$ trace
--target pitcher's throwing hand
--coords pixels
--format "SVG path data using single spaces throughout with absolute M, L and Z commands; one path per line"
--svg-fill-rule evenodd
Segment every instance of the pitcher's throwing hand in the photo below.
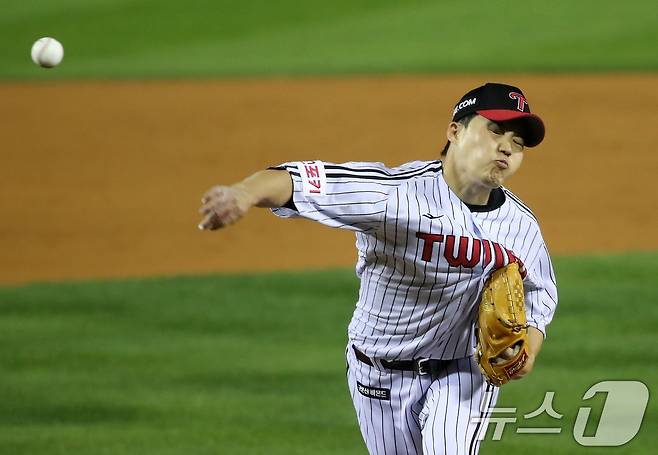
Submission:
M 198 212 L 204 217 L 197 227 L 202 230 L 215 230 L 229 225 L 234 223 L 244 216 L 248 210 L 254 205 L 254 198 L 246 190 L 238 188 L 234 186 L 215 186 L 205 193 L 201 200 L 202 205 Z

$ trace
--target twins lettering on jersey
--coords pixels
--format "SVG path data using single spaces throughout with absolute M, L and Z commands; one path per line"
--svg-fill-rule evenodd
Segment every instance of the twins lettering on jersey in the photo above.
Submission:
M 287 169 L 294 184 L 292 205 L 272 210 L 279 216 L 308 218 L 326 226 L 355 231 L 358 254 L 356 272 L 361 281 L 358 300 L 349 328 L 350 341 L 372 358 L 411 359 L 421 356 L 448 359 L 464 358 L 473 354 L 473 311 L 486 274 L 496 267 L 502 267 L 521 258 L 526 265 L 521 270 L 528 285 L 525 294 L 528 322 L 541 330 L 551 318 L 557 301 L 554 273 L 546 247 L 532 212 L 509 191 L 502 189 L 502 206 L 486 212 L 468 211 L 446 184 L 440 161 L 411 162 L 391 169 L 381 163 L 327 163 L 317 160 L 282 163 L 277 169 Z M 450 292 L 431 292 L 443 283 L 450 284 Z M 361 380 L 366 387 L 387 385 Z M 369 396 L 383 395 L 361 388 Z M 354 394 L 361 396 L 354 383 Z
M 448 235 L 431 233 L 416 232 L 416 236 L 422 243 L 422 261 L 431 262 L 436 258 L 437 262 L 440 254 L 434 255 L 435 243 L 440 251 L 443 243 L 443 256 L 451 267 L 459 267 L 472 268 L 481 263 L 484 268 L 494 259 L 494 269 L 501 268 L 508 264 L 515 262 L 519 264 L 519 271 L 523 279 L 527 276 L 527 271 L 522 261 L 510 250 L 505 248 L 496 242 L 471 238 L 463 236 Z M 455 245 L 457 245 L 457 250 L 455 253 Z

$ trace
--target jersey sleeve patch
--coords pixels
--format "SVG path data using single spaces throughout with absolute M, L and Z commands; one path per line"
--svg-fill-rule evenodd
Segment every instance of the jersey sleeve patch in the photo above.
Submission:
M 327 183 L 324 163 L 321 161 L 303 161 L 296 164 L 299 171 L 302 183 L 302 188 L 304 196 L 325 196 Z

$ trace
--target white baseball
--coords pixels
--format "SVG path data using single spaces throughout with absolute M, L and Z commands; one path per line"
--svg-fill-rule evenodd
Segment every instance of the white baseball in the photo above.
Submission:
M 52 37 L 45 37 L 36 41 L 33 45 L 31 51 L 31 57 L 34 62 L 42 67 L 51 68 L 59 65 L 63 58 L 64 54 L 64 50 L 62 44 Z

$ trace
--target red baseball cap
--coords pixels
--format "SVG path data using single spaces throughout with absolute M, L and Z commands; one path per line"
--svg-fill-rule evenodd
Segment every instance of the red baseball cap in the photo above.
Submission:
M 465 94 L 455 106 L 452 120 L 456 121 L 470 114 L 478 114 L 494 122 L 518 121 L 522 128 L 522 136 L 527 147 L 533 147 L 541 143 L 545 135 L 545 129 L 544 124 L 540 117 L 531 113 L 527 99 L 519 88 L 509 85 L 497 83 L 488 83 L 472 90 Z

